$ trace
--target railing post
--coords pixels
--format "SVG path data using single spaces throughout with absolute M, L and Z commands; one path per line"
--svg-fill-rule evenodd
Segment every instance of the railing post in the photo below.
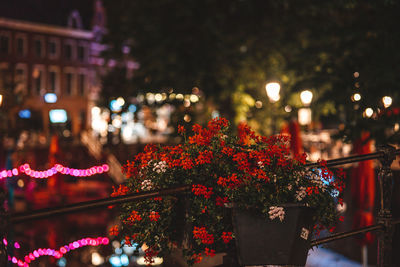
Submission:
M 384 226 L 383 230 L 378 234 L 378 258 L 377 267 L 392 267 L 392 241 L 394 230 L 392 214 L 391 208 L 392 202 L 393 180 L 393 174 L 391 169 L 391 165 L 394 160 L 396 156 L 395 153 L 396 149 L 394 147 L 387 145 L 384 146 L 378 147 L 378 151 L 383 152 L 383 158 L 379 158 L 382 166 L 381 167 L 378 174 L 380 194 L 380 208 L 377 219 L 378 223 Z
M 7 224 L 8 226 L 7 214 L 5 208 L 6 194 L 5 190 L 1 187 L 0 188 L 0 266 L 7 266 L 7 259 L 8 261 L 7 250 L 5 244 L 4 245 L 3 240 L 6 236 Z

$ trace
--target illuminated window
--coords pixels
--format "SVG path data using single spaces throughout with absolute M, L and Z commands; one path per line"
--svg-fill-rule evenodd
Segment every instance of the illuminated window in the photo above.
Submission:
M 27 88 L 27 68 L 26 64 L 25 64 L 20 63 L 16 65 L 15 74 L 15 89 L 14 91 L 18 93 L 22 92 L 26 92 Z
M 36 65 L 33 67 L 32 76 L 32 89 L 31 94 L 36 95 L 40 95 L 45 88 L 45 67 L 42 65 Z
M 44 74 L 43 70 L 35 69 L 37 70 L 34 70 L 33 78 L 34 82 L 33 81 L 34 87 L 34 92 L 32 93 L 39 95 L 42 88 L 43 88 L 43 84 Z
M 50 66 L 49 68 L 48 79 L 48 92 L 59 93 L 59 71 L 58 67 L 54 66 Z

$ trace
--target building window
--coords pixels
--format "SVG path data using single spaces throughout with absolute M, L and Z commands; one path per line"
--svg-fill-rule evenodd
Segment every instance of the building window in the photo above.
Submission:
M 25 64 L 21 64 L 21 63 L 16 65 L 15 76 L 15 92 L 18 93 L 22 93 L 26 92 L 27 86 L 27 69 Z
M 32 94 L 40 95 L 41 93 L 41 91 L 44 87 L 44 70 L 41 68 L 35 68 L 32 75 L 33 79 L 33 89 Z
M 34 50 L 35 56 L 39 57 L 43 57 L 44 53 L 43 40 L 39 39 L 36 39 L 34 42 Z
M 0 63 L 0 89 L 3 88 L 5 89 L 10 87 L 10 79 L 11 75 L 9 69 L 9 67 L 7 63 L 3 62 L 4 63 Z
M 48 79 L 47 90 L 48 92 L 52 92 L 58 94 L 60 93 L 60 70 L 58 66 L 49 66 L 48 69 Z
M 86 58 L 86 47 L 81 45 L 79 45 L 78 48 L 78 60 L 82 62 L 84 62 Z
M 73 73 L 66 73 L 65 76 L 65 90 L 67 95 L 72 95 L 73 87 Z
M 9 36 L 5 35 L 0 35 L 0 53 L 3 54 L 8 54 L 10 50 L 10 40 Z
M 64 45 L 64 50 L 63 55 L 64 53 L 64 58 L 67 60 L 74 60 L 76 57 L 76 46 L 75 48 L 76 43 L 75 42 L 71 40 L 67 40 Z
M 72 45 L 70 44 L 66 44 L 65 47 L 65 57 L 67 60 L 71 60 L 72 58 Z
M 85 95 L 86 79 L 86 75 L 81 73 L 80 75 L 79 73 L 78 80 L 78 94 L 83 96 Z
M 48 43 L 48 50 L 49 58 L 54 59 L 58 57 L 58 45 L 57 41 L 53 40 L 50 40 Z
M 55 92 L 56 90 L 57 73 L 53 71 L 50 71 L 49 74 L 49 91 L 51 92 Z
M 24 56 L 25 54 L 25 40 L 22 38 L 17 38 L 16 41 L 16 52 L 18 56 Z

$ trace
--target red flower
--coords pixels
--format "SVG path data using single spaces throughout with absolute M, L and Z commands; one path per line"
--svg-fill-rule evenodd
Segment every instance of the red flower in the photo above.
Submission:
M 115 225 L 109 229 L 109 234 L 115 236 L 117 236 L 119 233 L 118 227 L 119 226 Z
M 228 202 L 228 198 L 226 197 L 222 198 L 218 196 L 216 198 L 216 205 L 219 206 L 224 206 L 224 204 Z
M 225 244 L 229 243 L 232 239 L 232 232 L 223 232 L 221 238 L 222 236 L 223 241 Z
M 141 221 L 142 219 L 141 215 L 137 212 L 138 211 L 133 210 L 130 215 L 124 222 L 129 223 L 127 224 L 132 224 L 136 221 Z
M 206 207 L 205 205 L 201 212 L 204 213 L 206 213 L 207 209 L 207 205 Z
M 229 155 L 227 156 L 232 156 L 234 152 L 234 150 L 232 148 L 228 147 L 223 147 L 222 152 L 224 154 Z
M 150 212 L 149 219 L 150 217 L 150 221 L 157 221 L 160 217 L 159 213 L 155 211 L 151 211 L 153 212 Z
M 319 194 L 318 186 L 310 186 L 312 187 L 307 187 L 306 189 L 307 195 L 318 194 Z
M 217 182 L 218 185 L 231 188 L 232 189 L 236 188 L 240 186 L 242 182 L 238 179 L 238 177 L 236 173 L 233 173 L 232 175 L 227 178 L 221 177 L 220 176 Z
M 197 196 L 203 195 L 205 197 L 203 198 L 209 199 L 213 193 L 211 188 L 212 187 L 208 188 L 203 185 L 199 184 L 197 185 L 192 185 L 192 192 Z
M 189 155 L 190 154 L 183 153 L 181 156 L 181 165 L 183 168 L 184 169 L 192 169 L 194 165 L 193 161 L 192 160 Z
M 113 185 L 113 193 L 110 195 L 113 197 L 123 195 L 127 195 L 125 194 L 129 193 L 129 188 L 126 186 L 122 184 L 120 185 L 119 186 L 117 190 Z
M 191 257 L 191 259 L 195 260 L 194 261 L 194 263 L 198 263 L 202 261 L 202 258 L 201 253 L 197 253 L 199 254 L 193 254 Z
M 205 248 L 205 255 L 208 256 L 212 257 L 215 256 L 215 250 L 207 248 Z
M 213 160 L 213 155 L 212 151 L 206 150 L 204 151 L 200 151 L 198 156 L 196 160 L 196 165 L 207 164 L 211 163 L 212 158 Z
M 154 256 L 155 258 L 158 254 L 158 252 L 152 248 L 150 247 L 149 247 L 144 251 L 145 253 L 145 257 L 144 255 L 145 262 L 149 264 L 150 266 L 153 262 L 154 264 Z
M 185 133 L 186 131 L 184 127 L 185 126 L 179 125 L 178 126 L 178 133 L 181 134 Z
M 125 236 L 124 241 L 125 239 L 125 244 L 127 245 L 131 245 L 131 241 L 129 236 Z
M 238 126 L 238 130 L 239 144 L 246 145 L 248 145 L 249 144 L 250 136 L 251 131 L 249 127 L 245 122 L 240 122 Z
M 325 167 L 327 166 L 327 161 L 326 160 L 322 160 L 320 159 L 316 162 L 318 162 L 320 166 Z
M 194 227 L 193 233 L 193 237 L 196 239 L 200 239 L 203 244 L 213 244 L 214 242 L 214 237 L 212 234 L 208 234 L 205 228 L 206 227 Z
M 202 127 L 198 124 L 194 124 L 192 128 L 193 132 L 197 133 L 201 133 L 202 129 Z

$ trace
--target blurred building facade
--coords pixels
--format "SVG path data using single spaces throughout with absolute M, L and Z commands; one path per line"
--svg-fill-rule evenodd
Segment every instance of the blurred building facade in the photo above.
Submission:
M 3 96 L 3 107 L 9 101 L 14 103 L 7 111 L 10 126 L 14 128 L 26 128 L 28 123 L 41 124 L 41 129 L 47 136 L 54 128 L 59 128 L 74 136 L 90 126 L 90 110 L 98 96 L 101 86 L 99 73 L 104 61 L 100 56 L 105 47 L 100 42 L 105 30 L 105 14 L 101 0 L 85 1 L 47 1 L 16 0 L 0 3 L 0 92 Z M 50 110 L 62 111 L 57 113 L 52 113 L 55 118 L 50 118 Z M 25 10 L 20 10 L 23 5 Z

